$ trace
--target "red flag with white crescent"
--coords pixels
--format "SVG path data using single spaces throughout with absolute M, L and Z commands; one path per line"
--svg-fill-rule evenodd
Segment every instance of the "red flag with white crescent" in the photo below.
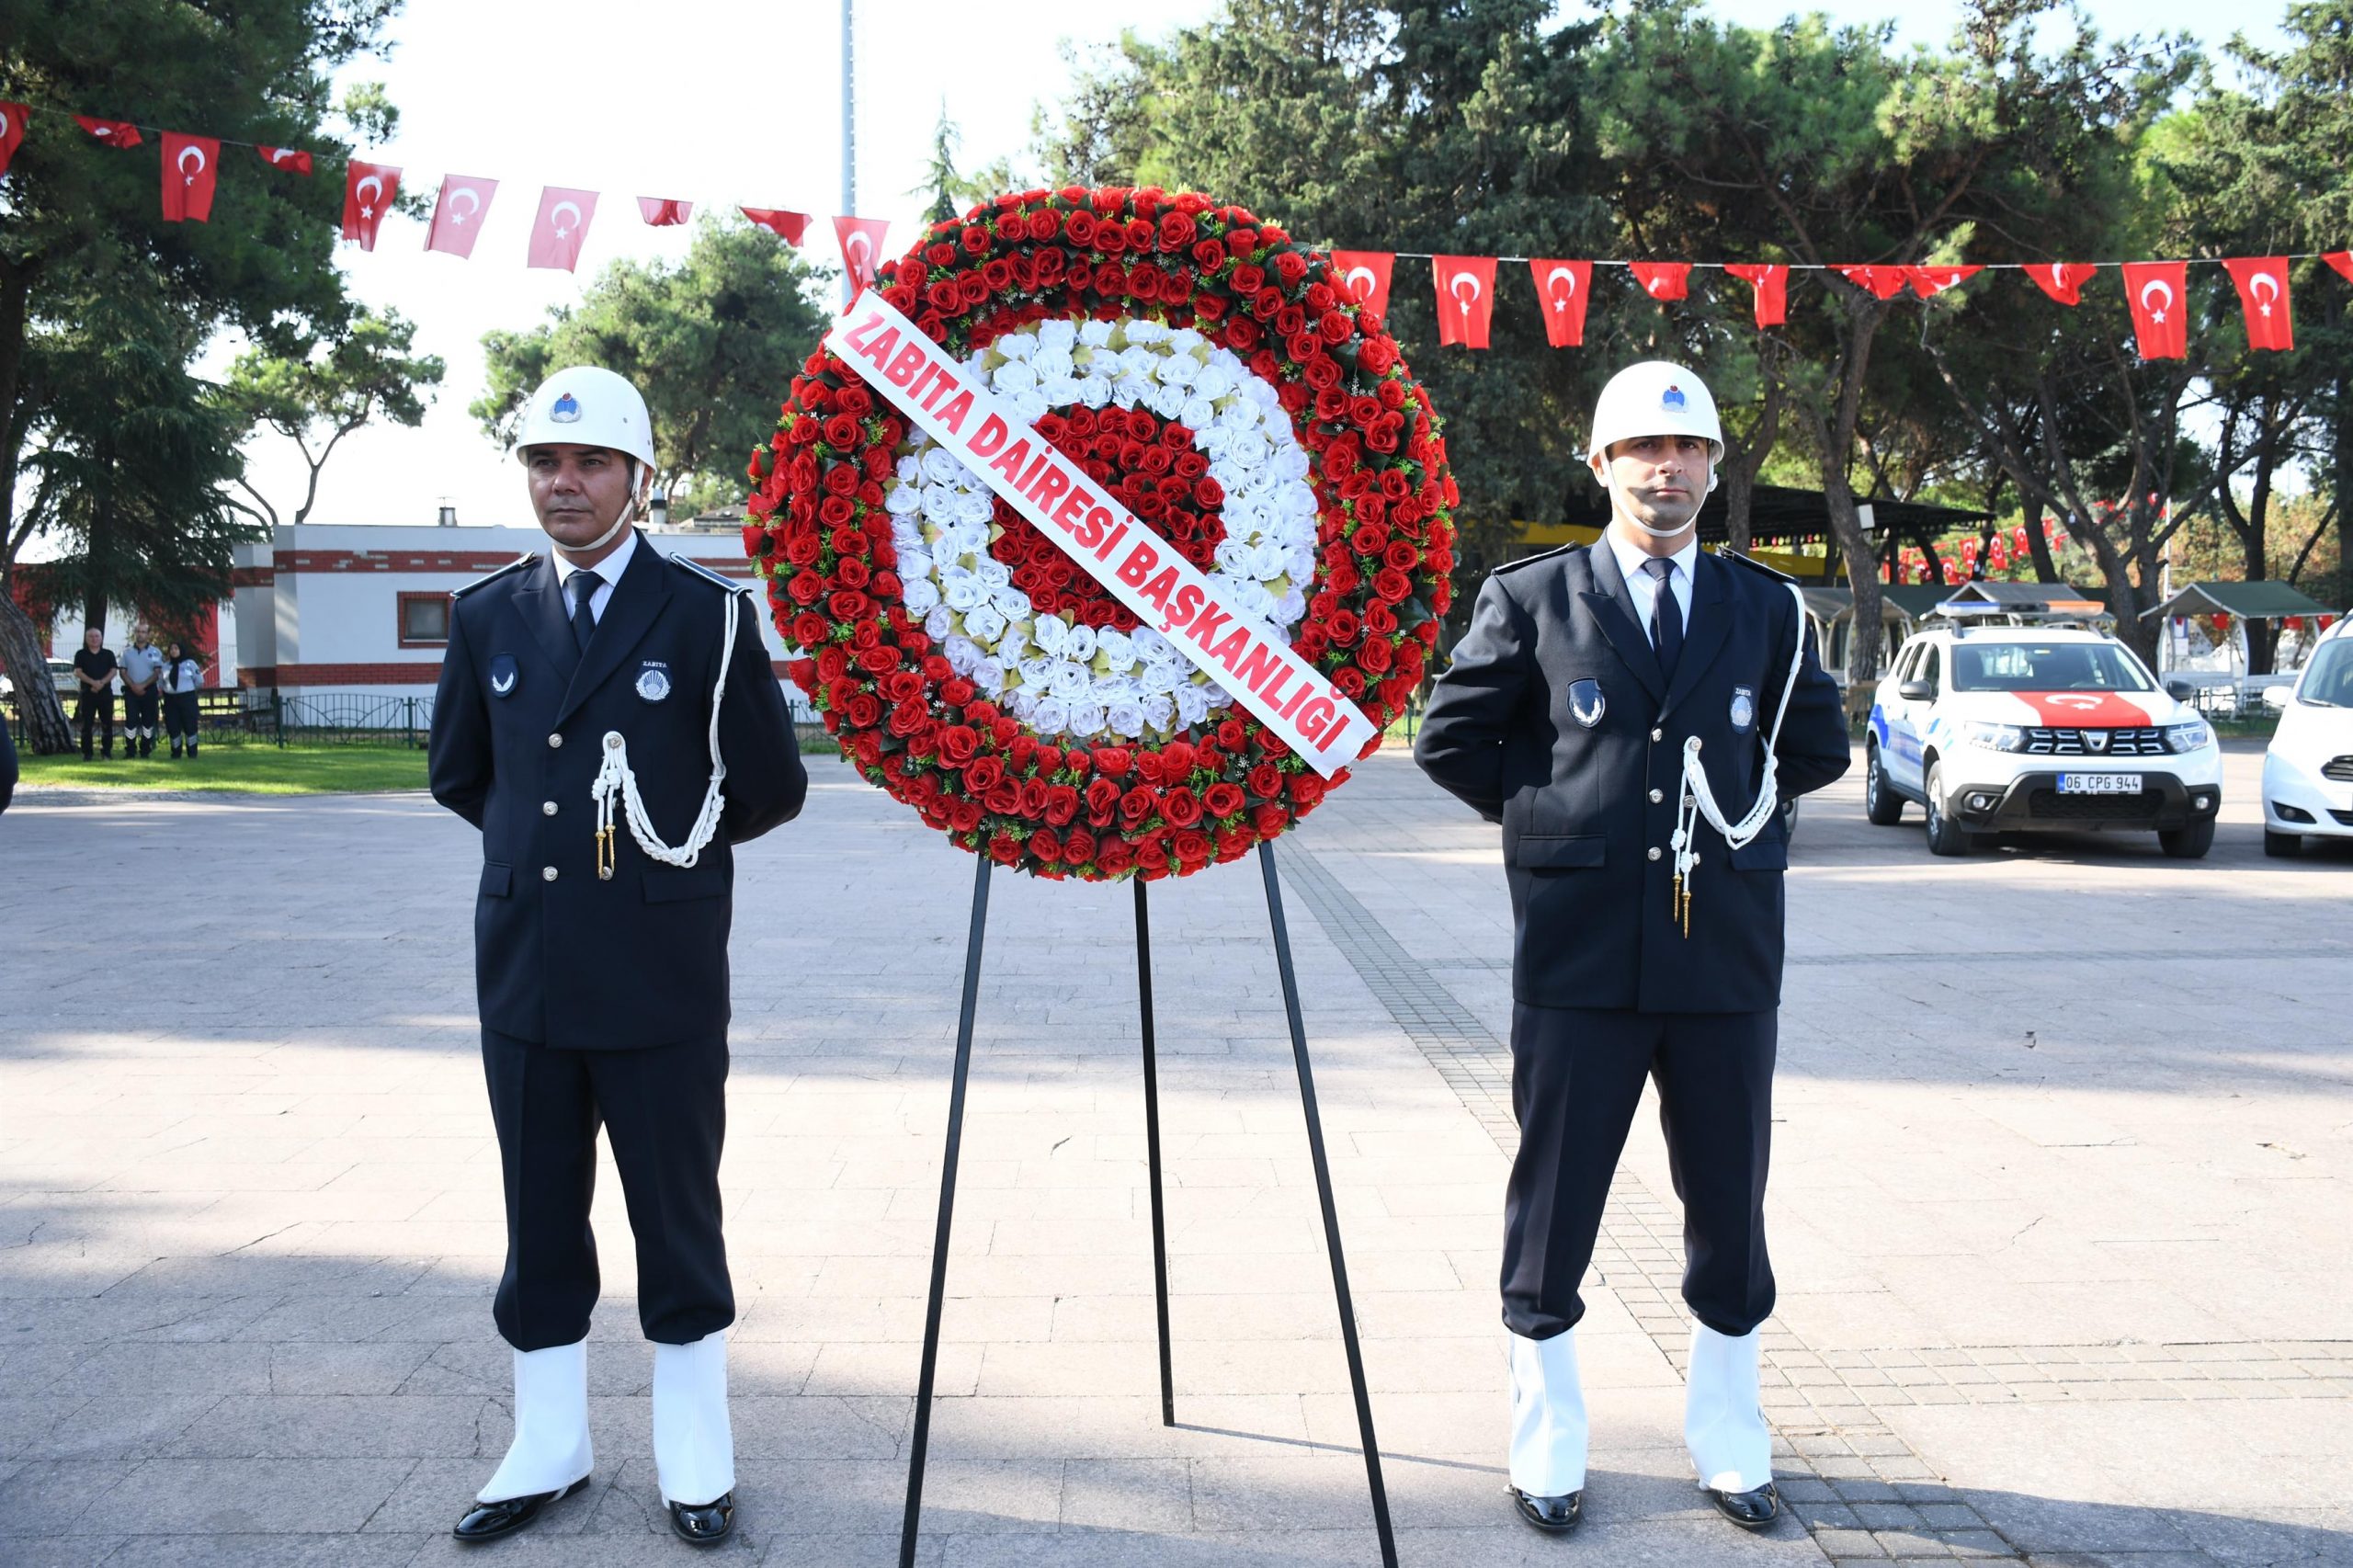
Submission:
M 1476 349 L 1488 348 L 1496 260 L 1494 256 L 1435 256 L 1432 261 L 1441 345 L 1459 345 Z
M 832 220 L 846 273 L 860 290 L 874 282 L 888 223 L 886 220 L 837 216 Z
M 355 159 L 348 162 L 341 237 L 358 242 L 363 250 L 372 252 L 381 222 L 396 196 L 402 171 L 399 167 L 377 165 Z
M 2080 305 L 2081 288 L 2098 269 L 2092 264 L 2057 263 L 2039 263 L 2026 266 L 2024 269 L 2034 283 L 2052 299 L 2063 305 L 2074 307 Z
M 688 222 L 694 205 L 690 200 L 639 197 L 638 200 L 643 221 L 648 226 L 675 226 Z
M 1385 321 L 1393 267 L 1394 254 L 1359 251 L 1335 251 L 1331 253 L 1333 266 L 1340 279 L 1340 291 L 1371 315 Z
M 1529 266 L 1541 305 L 1548 340 L 1553 347 L 1581 347 L 1586 315 L 1593 263 L 1550 258 L 1532 258 Z
M 2287 258 L 2278 256 L 2248 258 L 2226 258 L 2224 262 L 2241 299 L 2249 348 L 2257 350 L 2286 351 L 2293 348 Z
M 256 145 L 256 152 L 265 163 L 275 168 L 283 168 L 305 176 L 313 173 L 313 153 L 296 149 Z
M 142 144 L 144 139 L 135 123 L 124 120 L 109 120 L 78 114 L 73 117 L 78 124 L 98 141 L 111 146 L 126 148 Z
M 1628 264 L 1636 281 L 1652 299 L 1662 301 L 1679 301 L 1688 298 L 1688 281 L 1690 267 L 1689 263 L 1636 261 Z
M 1980 265 L 1943 265 L 1939 266 L 1908 266 L 1902 269 L 1915 294 L 1924 299 L 1931 298 L 1983 270 Z
M 2353 250 L 2323 253 L 2322 259 L 2329 266 L 2349 280 L 2353 282 Z
M 1887 301 L 1903 290 L 1908 280 L 1905 267 L 1890 265 L 1840 265 L 1832 268 L 1851 282 L 1864 289 L 1879 300 Z
M 596 191 L 546 186 L 530 236 L 527 263 L 528 267 L 574 270 L 598 199 Z
M 1760 329 L 1785 323 L 1789 267 L 1781 264 L 1731 264 L 1724 268 L 1729 275 L 1746 280 L 1751 284 L 1754 297 L 1754 315 L 1756 326 Z
M 13 102 L 0 102 L 0 175 L 5 175 L 14 153 L 22 141 L 28 111 L 28 105 Z
M 449 175 L 442 183 L 428 230 L 426 248 L 469 259 L 499 182 L 493 178 Z
M 216 185 L 220 142 L 216 139 L 165 131 L 162 140 L 161 191 L 163 216 L 165 222 L 208 222 Z
M 739 210 L 751 222 L 769 230 L 789 244 L 797 248 L 811 219 L 809 214 L 780 210 L 768 210 L 739 207 Z
M 2124 262 L 2122 270 L 2128 299 L 2137 334 L 2140 357 L 2143 359 L 2187 358 L 2186 262 Z

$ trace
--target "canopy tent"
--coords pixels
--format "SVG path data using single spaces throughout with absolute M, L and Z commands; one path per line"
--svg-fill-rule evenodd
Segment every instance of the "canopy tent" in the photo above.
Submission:
M 2274 620 L 2290 618 L 2328 616 L 2337 613 L 2285 583 L 2270 581 L 2239 582 L 2200 581 L 2181 588 L 2162 603 L 2143 613 L 2144 618 L 2224 615 L 2256 620 Z
M 1894 625 L 1917 622 L 1936 607 L 1953 596 L 1954 589 L 1944 585 L 1881 584 L 1881 588 L 1882 624 Z M 1854 594 L 1848 586 L 1808 585 L 1802 588 L 1811 615 L 1826 627 L 1851 616 Z

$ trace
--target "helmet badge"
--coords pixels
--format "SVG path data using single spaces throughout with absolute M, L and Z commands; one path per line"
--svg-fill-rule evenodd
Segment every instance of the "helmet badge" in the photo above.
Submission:
M 1666 412 L 1680 413 L 1686 410 L 1688 403 L 1687 394 L 1677 386 L 1671 384 L 1665 388 L 1661 396 L 1661 408 Z
M 551 421 L 558 423 L 576 423 L 581 418 L 581 407 L 575 397 L 570 392 L 560 394 L 551 409 L 549 416 Z

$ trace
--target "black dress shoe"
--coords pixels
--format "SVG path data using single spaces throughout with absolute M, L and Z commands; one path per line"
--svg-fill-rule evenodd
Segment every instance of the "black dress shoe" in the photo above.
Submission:
M 714 1545 L 727 1539 L 734 1528 L 735 1509 L 732 1491 L 706 1505 L 689 1506 L 669 1501 L 666 1506 L 673 1531 L 682 1540 L 699 1546 Z
M 1538 1496 L 1513 1487 L 1512 1494 L 1516 1507 L 1521 1517 L 1533 1527 L 1551 1533 L 1563 1533 L 1574 1528 L 1581 1517 L 1582 1491 L 1553 1496 Z
M 547 1506 L 585 1489 L 590 1478 L 585 1476 L 559 1491 L 490 1502 L 476 1502 L 453 1528 L 452 1535 L 461 1542 L 487 1541 L 516 1532 L 534 1522 Z
M 1770 1481 L 1754 1489 L 1739 1492 L 1728 1492 L 1711 1488 L 1705 1489 L 1717 1509 L 1731 1521 L 1745 1528 L 1757 1529 L 1771 1524 L 1780 1514 L 1780 1501 L 1775 1485 Z

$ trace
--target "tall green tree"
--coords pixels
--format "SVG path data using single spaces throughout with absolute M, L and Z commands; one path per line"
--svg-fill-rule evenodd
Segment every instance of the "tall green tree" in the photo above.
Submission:
M 414 352 L 415 325 L 394 311 L 380 314 L 362 307 L 335 335 L 292 346 L 282 351 L 250 348 L 233 364 L 226 387 L 227 402 L 254 423 L 293 442 L 308 471 L 304 490 L 289 520 L 299 526 L 307 519 L 315 503 L 323 472 L 342 439 L 381 418 L 411 429 L 421 424 L 426 403 L 419 390 L 438 386 L 446 366 L 439 357 Z M 236 483 L 251 500 L 247 509 L 273 528 L 281 519 L 278 506 L 241 476 Z
M 830 317 L 816 297 L 824 279 L 774 233 L 737 220 L 698 220 L 688 254 L 680 264 L 618 262 L 606 268 L 576 306 L 558 307 L 536 328 L 484 335 L 489 386 L 469 409 L 493 441 L 511 448 L 517 417 L 531 391 L 555 369 L 583 364 L 600 366 L 628 378 L 647 399 L 657 454 L 655 486 L 676 511 L 733 506 L 746 491 L 745 462 L 772 436 L 788 381 L 826 330 Z

